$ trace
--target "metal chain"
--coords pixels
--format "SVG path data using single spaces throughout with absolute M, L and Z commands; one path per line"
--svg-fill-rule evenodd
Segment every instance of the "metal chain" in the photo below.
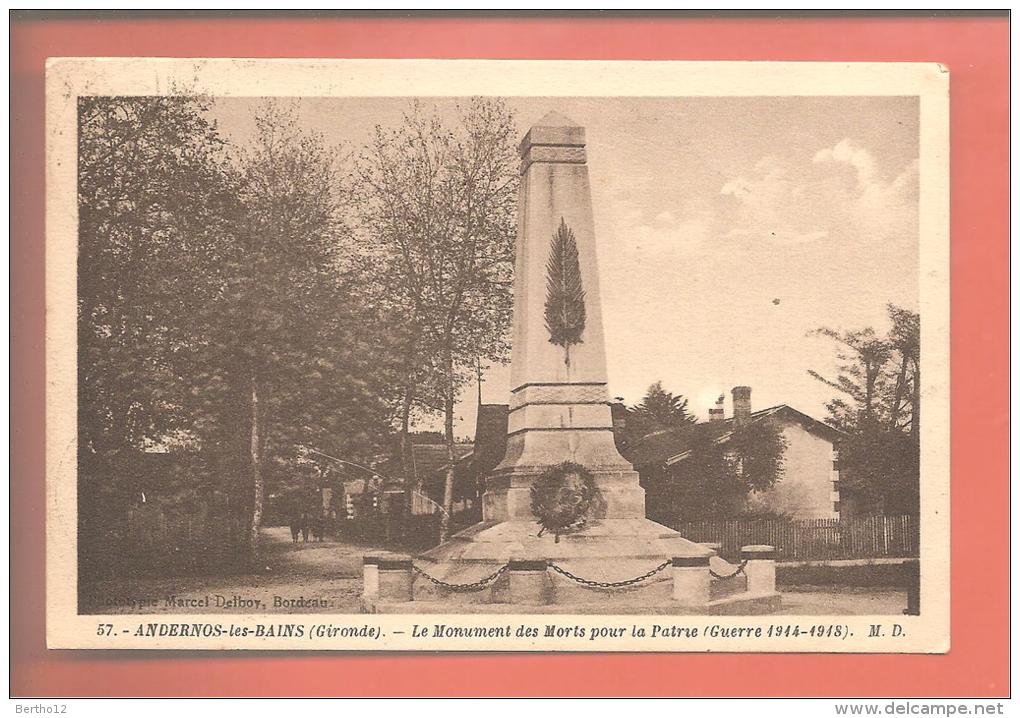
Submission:
M 744 570 L 747 564 L 747 560 L 744 560 L 730 575 L 724 575 L 718 574 L 710 569 L 709 570 L 710 575 L 714 578 L 722 580 L 733 578 L 740 574 L 744 573 Z
M 634 578 L 613 582 L 594 581 L 580 577 L 561 567 L 551 562 L 547 563 L 549 568 L 575 582 L 589 587 L 607 589 L 622 588 L 638 584 L 662 572 L 672 564 L 672 560 L 668 560 L 643 574 Z M 411 565 L 414 571 L 436 585 L 458 592 L 468 592 L 482 590 L 486 588 L 508 570 L 510 564 L 504 564 L 492 574 L 475 582 L 467 584 L 454 584 L 435 578 L 416 565 Z M 710 570 L 710 574 L 717 579 L 725 579 L 732 578 L 743 572 L 747 562 L 745 560 L 733 573 L 727 576 L 723 576 Z
M 467 584 L 454 584 L 443 581 L 432 576 L 417 566 L 412 564 L 412 567 L 415 572 L 437 585 L 456 592 L 469 592 L 482 590 L 486 588 L 497 579 L 509 568 L 509 564 L 505 564 L 492 574 L 478 581 Z
M 591 587 L 608 589 L 615 588 L 620 588 L 637 584 L 648 579 L 664 570 L 672 564 L 672 560 L 667 560 L 655 568 L 639 576 L 634 578 L 616 582 L 606 582 L 594 581 L 582 578 L 575 575 L 557 565 L 550 562 L 548 566 L 558 573 L 580 584 Z

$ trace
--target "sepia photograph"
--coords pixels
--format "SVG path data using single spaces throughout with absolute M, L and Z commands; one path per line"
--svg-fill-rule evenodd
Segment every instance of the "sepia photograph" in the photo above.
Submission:
M 48 81 L 48 311 L 60 318 L 48 332 L 50 437 L 48 470 L 49 640 L 53 647 L 258 648 L 449 650 L 657 650 L 935 652 L 948 650 L 948 75 L 941 66 L 701 63 L 78 60 L 51 60 Z

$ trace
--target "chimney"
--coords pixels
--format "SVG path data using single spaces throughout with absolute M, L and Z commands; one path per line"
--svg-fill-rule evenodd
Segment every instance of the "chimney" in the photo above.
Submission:
M 737 386 L 732 389 L 734 425 L 741 425 L 746 423 L 750 420 L 751 410 L 751 388 L 747 386 Z
M 626 425 L 627 409 L 621 397 L 616 397 L 614 401 L 610 404 L 613 428 L 614 434 L 623 434 L 626 429 Z
M 709 421 L 712 422 L 723 421 L 725 417 L 724 404 L 725 396 L 720 394 L 714 406 L 709 409 Z

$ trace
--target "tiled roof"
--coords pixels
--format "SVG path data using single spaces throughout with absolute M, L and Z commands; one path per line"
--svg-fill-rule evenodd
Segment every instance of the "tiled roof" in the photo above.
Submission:
M 412 444 L 412 455 L 417 476 L 423 479 L 430 477 L 447 464 L 447 450 L 445 444 Z M 403 472 L 399 453 L 377 464 L 375 468 L 380 474 L 389 478 L 398 479 Z M 473 444 L 459 443 L 454 446 L 455 457 L 459 460 L 472 453 Z
M 415 471 L 419 477 L 428 477 L 447 465 L 448 461 L 447 447 L 442 444 L 438 445 L 431 444 L 427 445 L 413 445 L 413 456 Z M 472 453 L 474 445 L 463 443 L 454 445 L 454 453 L 457 461 Z
M 707 427 L 708 423 L 696 425 L 662 430 L 652 433 L 633 441 L 626 447 L 624 455 L 636 467 L 662 465 L 667 459 L 687 449 L 690 431 L 706 430 L 701 427 Z
M 645 466 L 667 464 L 674 464 L 686 458 L 689 446 L 690 431 L 717 433 L 716 441 L 723 442 L 730 440 L 733 430 L 733 417 L 719 421 L 700 423 L 691 428 L 673 429 L 655 432 L 638 440 L 629 448 L 627 458 L 637 466 Z M 842 432 L 787 405 L 778 405 L 751 413 L 751 422 L 773 417 L 779 418 L 799 424 L 806 430 L 820 435 L 831 441 L 836 441 L 842 436 Z

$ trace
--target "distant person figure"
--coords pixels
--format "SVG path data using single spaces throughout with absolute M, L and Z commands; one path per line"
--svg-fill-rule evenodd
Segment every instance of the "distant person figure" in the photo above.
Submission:
M 304 523 L 304 517 L 302 512 L 298 511 L 294 511 L 291 515 L 290 524 L 290 529 L 292 537 L 292 541 L 296 543 L 303 529 Z
M 303 513 L 301 523 L 301 533 L 303 542 L 308 542 L 310 535 L 310 522 L 308 513 Z
M 313 537 L 315 541 L 320 542 L 324 541 L 325 525 L 325 521 L 322 512 L 320 511 L 312 517 L 310 523 Z

